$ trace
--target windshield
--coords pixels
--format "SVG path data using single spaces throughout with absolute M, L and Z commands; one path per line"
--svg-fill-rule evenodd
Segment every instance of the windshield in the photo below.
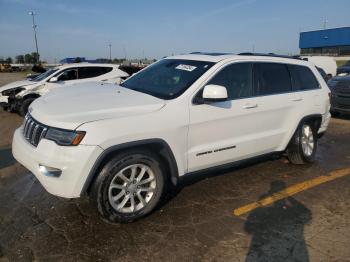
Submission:
M 124 87 L 148 94 L 163 99 L 173 99 L 179 96 L 213 65 L 213 62 L 212 62 L 172 59 L 164 59 L 148 67 L 136 75 L 125 81 L 122 85 Z
M 45 72 L 41 74 L 32 80 L 33 81 L 37 82 L 42 80 L 46 78 L 51 75 L 57 71 L 59 70 L 57 69 L 50 69 Z

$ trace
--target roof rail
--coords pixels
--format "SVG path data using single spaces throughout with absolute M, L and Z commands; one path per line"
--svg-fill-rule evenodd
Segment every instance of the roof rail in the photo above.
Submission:
M 285 58 L 301 60 L 303 59 L 299 56 L 298 55 L 294 56 L 280 55 L 272 53 L 256 53 L 246 52 L 242 52 L 244 53 L 240 53 L 237 55 L 252 56 L 257 56 L 274 57 Z
M 229 55 L 232 55 L 232 53 L 216 52 L 191 52 L 190 54 L 206 55 L 213 56 Z

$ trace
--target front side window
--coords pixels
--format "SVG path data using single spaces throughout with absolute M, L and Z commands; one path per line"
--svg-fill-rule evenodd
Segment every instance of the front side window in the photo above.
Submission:
M 123 82 L 122 86 L 134 90 L 148 94 L 163 99 L 173 99 L 177 97 L 187 90 L 187 89 L 215 63 L 212 62 L 200 61 L 173 59 L 164 59 L 154 64 L 149 66 L 142 71 Z
M 228 95 L 228 99 L 231 100 L 250 97 L 253 95 L 252 67 L 253 67 L 251 63 L 236 63 L 227 66 L 223 69 L 210 80 L 208 84 L 212 84 L 219 85 L 226 87 Z
M 256 91 L 257 95 L 266 95 L 286 93 L 292 91 L 290 75 L 286 65 L 277 63 L 256 63 L 254 67 L 254 78 L 256 82 Z
M 308 90 L 317 89 L 319 88 L 319 84 L 311 70 L 308 67 L 304 66 L 292 65 L 288 65 L 291 75 L 293 87 L 293 90 Z
M 82 67 L 78 68 L 78 73 L 79 79 L 83 79 L 96 77 L 107 73 L 111 71 L 114 68 L 110 67 Z
M 58 81 L 65 81 L 76 80 L 77 78 L 77 70 L 75 69 L 69 69 L 65 70 L 58 78 Z

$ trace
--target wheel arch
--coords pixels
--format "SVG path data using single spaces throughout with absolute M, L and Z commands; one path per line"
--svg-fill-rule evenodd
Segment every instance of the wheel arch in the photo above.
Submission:
M 130 142 L 112 146 L 104 150 L 95 162 L 92 168 L 89 173 L 82 189 L 81 194 L 82 195 L 90 192 L 90 188 L 98 174 L 98 173 L 109 160 L 116 155 L 124 151 L 129 150 L 140 148 L 147 149 L 157 154 L 161 159 L 164 163 L 166 168 L 166 172 L 170 175 L 170 180 L 173 185 L 177 185 L 179 176 L 177 163 L 174 155 L 170 147 L 167 142 L 162 139 L 149 139 Z
M 26 95 L 22 97 L 22 101 L 23 101 L 29 98 L 33 98 L 36 99 L 40 97 L 40 95 L 35 93 L 28 93 L 30 94 L 26 94 Z
M 310 121 L 314 122 L 316 130 L 318 131 L 319 127 L 320 128 L 322 121 L 322 114 L 311 114 L 313 115 L 308 115 L 302 118 L 299 122 L 296 128 L 295 127 L 295 132 L 296 130 L 302 123 L 307 122 L 312 122 Z
M 291 140 L 292 140 L 295 133 L 302 123 L 307 122 L 311 122 L 311 121 L 315 123 L 315 127 L 317 131 L 320 127 L 322 122 L 322 114 L 310 114 L 312 115 L 303 116 L 305 117 L 301 118 L 295 127 L 292 133 L 291 132 L 291 137 L 290 137 L 286 146 L 288 146 Z

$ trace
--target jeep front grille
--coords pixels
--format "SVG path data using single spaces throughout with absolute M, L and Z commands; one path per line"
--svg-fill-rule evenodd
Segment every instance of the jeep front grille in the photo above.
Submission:
M 38 122 L 31 117 L 29 113 L 25 116 L 23 127 L 23 135 L 26 140 L 31 144 L 36 147 L 39 143 L 40 141 L 46 134 L 48 127 Z

